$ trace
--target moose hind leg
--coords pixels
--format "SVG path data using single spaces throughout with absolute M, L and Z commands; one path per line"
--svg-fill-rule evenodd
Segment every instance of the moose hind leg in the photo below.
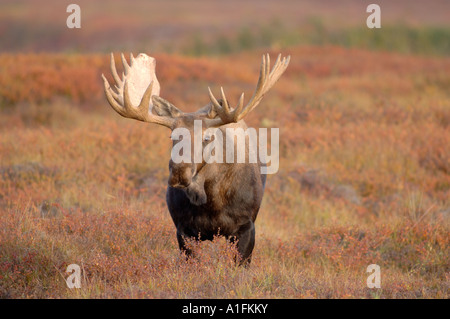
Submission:
M 254 248 L 255 242 L 255 227 L 253 222 L 250 222 L 244 226 L 240 229 L 239 234 L 237 237 L 237 248 L 240 255 L 241 259 L 239 263 L 240 265 L 249 266 L 251 259 L 252 252 Z

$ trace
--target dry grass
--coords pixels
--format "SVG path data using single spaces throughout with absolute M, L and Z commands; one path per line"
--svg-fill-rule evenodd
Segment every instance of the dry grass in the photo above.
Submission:
M 113 113 L 102 97 L 100 74 L 107 71 L 108 57 L 96 55 L 0 55 L 0 87 L 3 106 L 0 121 L 0 296 L 19 298 L 97 298 L 101 297 L 256 298 L 448 298 L 450 278 L 449 250 L 450 176 L 449 128 L 450 112 L 450 59 L 431 58 L 324 47 L 291 48 L 292 61 L 287 73 L 247 121 L 256 128 L 265 125 L 280 128 L 280 172 L 269 177 L 263 204 L 256 224 L 257 236 L 252 266 L 248 269 L 236 267 L 231 259 L 235 248 L 219 237 L 212 243 L 192 244 L 198 258 L 187 261 L 179 255 L 173 226 L 164 199 L 170 149 L 166 129 L 123 119 Z M 208 103 L 206 87 L 224 85 L 231 101 L 244 89 L 248 97 L 257 78 L 259 52 L 248 52 L 227 57 L 194 59 L 180 56 L 158 55 L 158 71 L 163 96 L 187 111 Z M 64 279 L 66 267 L 73 262 L 83 267 L 82 289 L 67 289 Z M 381 265 L 382 289 L 366 288 L 366 267 L 370 264 Z M 31 66 L 33 76 L 29 77 L 21 65 Z

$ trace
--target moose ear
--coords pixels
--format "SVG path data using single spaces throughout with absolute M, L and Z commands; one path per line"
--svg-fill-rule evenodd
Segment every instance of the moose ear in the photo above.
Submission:
M 184 113 L 172 104 L 159 96 L 154 95 L 152 96 L 153 108 L 158 116 L 163 116 L 175 118 L 178 117 Z
M 200 109 L 193 113 L 191 114 L 202 116 L 206 116 L 206 118 L 210 119 L 214 119 L 217 115 L 212 103 L 211 102 L 204 106 Z
M 211 103 L 211 106 L 207 114 L 207 117 L 210 119 L 214 119 L 217 115 L 217 113 Z

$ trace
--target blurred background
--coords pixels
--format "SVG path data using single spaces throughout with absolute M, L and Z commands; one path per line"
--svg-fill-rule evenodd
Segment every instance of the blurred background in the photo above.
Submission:
M 153 1 L 136 0 L 130 1 L 76 1 L 82 12 L 82 29 L 67 29 L 66 24 L 66 7 L 74 1 L 12 1 L 2 0 L 0 18 L 1 52 L 106 52 L 123 50 L 169 52 L 174 52 L 192 55 L 215 54 L 225 54 L 262 47 L 281 48 L 299 44 L 320 45 L 328 44 L 371 49 L 379 49 L 409 53 L 426 53 L 448 55 L 450 50 L 449 39 L 450 3 L 444 0 L 424 1 L 417 0 L 377 1 L 382 11 L 382 31 L 369 30 L 366 25 L 366 7 L 374 1 L 344 0 L 338 2 L 329 0 L 317 1 L 268 0 L 222 1 L 187 0 Z

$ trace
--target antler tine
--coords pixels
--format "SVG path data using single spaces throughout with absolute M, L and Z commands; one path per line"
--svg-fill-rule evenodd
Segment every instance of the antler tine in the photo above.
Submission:
M 130 67 L 128 64 L 128 63 L 123 53 L 121 53 L 122 65 L 123 63 L 124 71 L 125 75 L 129 75 L 128 74 Z
M 147 114 L 151 114 L 151 112 L 149 109 L 150 99 L 151 99 L 154 83 L 154 81 L 152 81 L 145 91 L 140 103 L 138 107 L 140 109 L 144 109 L 144 107 L 147 111 Z
M 120 105 L 115 97 L 112 93 L 114 93 L 108 81 L 104 75 L 103 73 L 102 76 L 104 83 L 104 87 L 106 96 L 109 103 L 116 112 L 123 116 L 125 116 L 124 114 L 124 110 L 123 106 Z
M 290 56 L 286 57 L 285 57 L 281 60 L 280 61 L 281 55 L 281 53 L 278 57 L 276 62 L 269 76 L 271 79 L 272 80 L 270 84 L 269 85 L 270 87 L 278 80 L 281 75 L 286 69 L 290 61 Z
M 116 83 L 116 85 L 118 85 L 123 81 L 121 81 L 116 69 L 114 57 L 113 53 L 111 51 L 111 58 L 110 65 L 111 71 L 113 78 Z
M 243 99 L 244 101 L 244 93 L 241 94 L 237 107 L 231 111 L 230 109 L 224 93 L 223 88 L 221 88 L 221 93 L 223 101 L 223 106 L 216 100 L 209 87 L 209 96 L 214 107 L 222 122 L 222 125 L 233 122 L 237 122 L 242 119 L 257 106 L 263 97 L 278 80 L 287 68 L 290 60 L 290 56 L 281 59 L 281 54 L 279 54 L 272 69 L 270 69 L 270 58 L 269 54 L 264 54 L 262 58 L 259 77 L 255 91 L 249 102 L 244 106 Z
M 131 101 L 129 93 L 128 81 L 125 80 L 124 85 L 124 90 L 123 94 L 124 100 L 124 105 L 123 105 L 126 111 L 131 112 L 139 108 L 134 107 Z
M 238 106 L 236 108 L 236 114 L 240 114 L 241 113 L 244 106 L 244 93 L 242 93 L 240 97 L 238 102 Z
M 220 108 L 220 104 L 219 103 L 213 94 L 209 86 L 208 88 L 208 92 L 210 99 L 212 103 L 215 108 L 219 109 Z M 220 110 L 216 110 L 218 111 Z
M 227 99 L 226 98 L 223 88 L 222 86 L 221 88 L 221 96 L 223 101 L 223 105 L 225 109 L 225 112 L 229 112 L 230 110 Z
M 269 54 L 264 54 L 262 60 L 260 74 L 255 92 L 254 94 L 239 116 L 239 119 L 241 119 L 247 115 L 260 101 L 265 93 L 264 90 L 265 89 L 267 76 L 269 75 L 270 69 L 270 58 Z M 276 64 L 274 67 L 275 68 Z

